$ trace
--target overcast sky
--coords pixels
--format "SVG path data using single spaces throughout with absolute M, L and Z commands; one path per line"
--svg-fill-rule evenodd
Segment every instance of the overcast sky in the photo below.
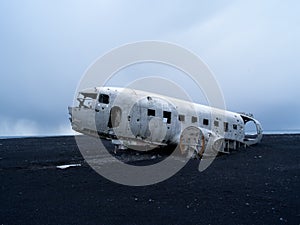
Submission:
M 228 110 L 252 112 L 261 123 L 266 131 L 300 130 L 300 62 L 300 1 L 197 1 L 108 1 L 16 1 L 0 1 L 0 30 L 1 34 L 0 53 L 1 76 L 0 81 L 0 135 L 38 135 L 67 134 L 71 132 L 66 106 L 71 105 L 78 84 L 85 71 L 93 61 L 113 48 L 132 42 L 146 40 L 160 40 L 178 44 L 192 51 L 207 63 L 213 72 L 223 92 Z

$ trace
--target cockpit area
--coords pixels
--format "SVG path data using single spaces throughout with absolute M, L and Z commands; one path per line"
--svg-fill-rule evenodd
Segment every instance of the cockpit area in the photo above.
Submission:
M 95 108 L 96 103 L 109 104 L 110 100 L 110 96 L 108 94 L 102 93 L 99 94 L 99 90 L 95 88 L 96 89 L 86 89 L 78 93 L 77 102 L 76 107 L 80 108 L 91 109 Z
M 93 107 L 95 103 L 94 103 L 97 97 L 97 93 L 81 92 L 80 91 L 77 98 L 78 104 L 77 106 L 80 108 L 93 108 Z

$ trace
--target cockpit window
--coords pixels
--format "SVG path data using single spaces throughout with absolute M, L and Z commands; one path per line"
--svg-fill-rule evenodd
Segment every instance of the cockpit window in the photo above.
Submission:
M 77 99 L 79 104 L 79 107 L 82 108 L 91 108 L 93 107 L 93 103 L 96 99 L 97 98 L 97 94 L 95 93 L 90 93 L 80 92 Z
M 100 94 L 99 97 L 99 101 L 100 103 L 109 104 L 109 95 L 105 94 Z

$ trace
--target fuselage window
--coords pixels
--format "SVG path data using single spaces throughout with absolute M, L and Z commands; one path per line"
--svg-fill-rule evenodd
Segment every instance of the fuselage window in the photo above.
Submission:
M 217 127 L 219 126 L 219 122 L 218 121 L 214 121 L 214 126 Z
M 184 120 L 185 122 L 185 116 L 183 115 L 179 115 L 178 118 L 178 120 L 183 122 Z
M 146 115 L 151 116 L 155 116 L 155 110 L 151 109 L 148 109 L 148 114 Z
M 209 120 L 207 119 L 203 119 L 203 125 L 209 125 Z
M 227 132 L 228 130 L 228 122 L 224 122 L 224 131 Z
M 197 117 L 193 116 L 192 115 L 191 121 L 192 123 L 196 123 L 197 121 Z
M 233 129 L 237 130 L 237 125 L 235 124 L 233 124 Z
M 105 94 L 100 94 L 99 97 L 99 101 L 100 103 L 109 104 L 109 95 Z
M 166 121 L 169 125 L 171 122 L 171 112 L 167 111 L 163 111 L 163 118 L 167 120 Z

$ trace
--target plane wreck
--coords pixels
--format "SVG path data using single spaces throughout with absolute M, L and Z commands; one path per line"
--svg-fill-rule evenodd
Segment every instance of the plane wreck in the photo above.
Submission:
M 129 148 L 143 150 L 148 150 L 169 145 L 179 145 L 182 152 L 192 151 L 201 156 L 209 151 L 221 152 L 228 153 L 230 149 L 235 149 L 242 145 L 247 146 L 255 144 L 260 142 L 263 136 L 261 124 L 249 114 L 232 112 L 156 94 L 128 88 L 102 87 L 95 87 L 82 90 L 78 94 L 77 101 L 77 105 L 68 108 L 69 112 L 72 129 L 83 134 L 110 139 L 115 146 L 120 149 L 124 149 Z M 245 128 L 248 123 L 253 123 L 255 128 L 255 133 L 248 134 Z

